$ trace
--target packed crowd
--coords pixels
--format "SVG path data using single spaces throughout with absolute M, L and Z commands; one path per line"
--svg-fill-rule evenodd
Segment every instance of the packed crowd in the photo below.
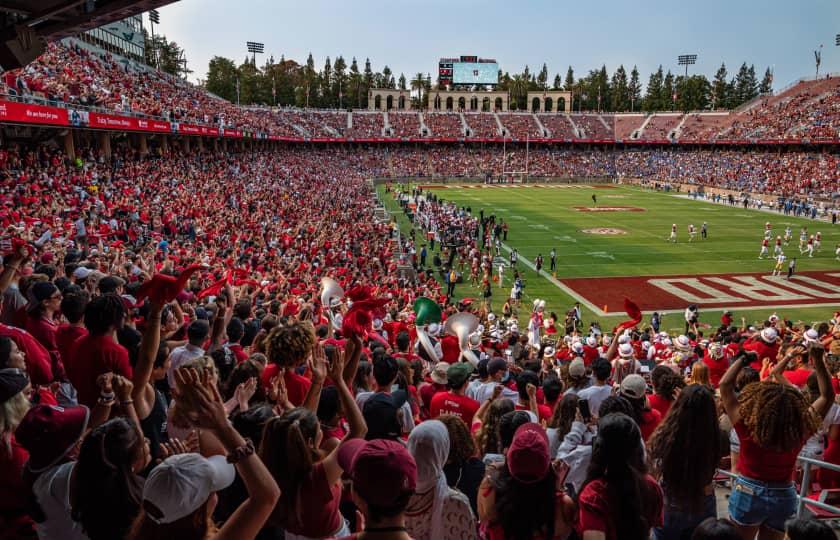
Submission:
M 537 123 L 534 115 L 530 114 L 496 113 L 506 131 L 506 136 L 515 138 L 520 140 L 540 138 L 545 138 L 546 134 L 540 128 Z
M 392 134 L 397 137 L 420 137 L 420 123 L 418 114 L 415 112 L 402 113 L 390 112 L 388 116 L 389 123 L 392 129 Z
M 538 117 L 543 126 L 549 131 L 552 138 L 565 139 L 572 139 L 577 138 L 574 128 L 569 120 L 569 115 L 547 114 L 540 114 Z
M 360 138 L 380 137 L 383 135 L 384 121 L 382 113 L 364 113 L 354 112 L 352 115 L 352 127 L 346 130 L 345 136 Z
M 386 172 L 377 152 L 292 147 L 273 153 L 140 157 L 117 145 L 112 164 L 90 151 L 72 162 L 50 147 L 5 149 L 0 157 L 4 262 L 0 274 L 0 538 L 145 539 L 347 538 L 380 540 L 551 539 L 733 538 L 761 532 L 763 538 L 822 538 L 818 521 L 794 521 L 794 476 L 800 451 L 840 464 L 840 408 L 833 402 L 840 368 L 840 323 L 797 326 L 774 315 L 755 328 L 723 318 L 719 329 L 703 330 L 687 312 L 685 334 L 670 336 L 627 304 L 630 321 L 609 332 L 585 325 L 574 308 L 561 320 L 540 301 L 525 306 L 516 286 L 502 308 L 444 294 L 426 262 L 425 243 L 446 242 L 450 266 L 478 260 L 477 279 L 492 282 L 492 256 L 507 227 L 494 217 L 471 213 L 425 193 L 385 193 L 405 202 L 421 230 L 402 237 L 414 273 L 400 272 L 395 228 L 375 217 L 368 177 Z M 736 473 L 727 520 L 717 520 L 712 488 L 718 466 Z M 820 470 L 821 486 L 837 485 L 836 474 Z
M 144 115 L 179 122 L 200 123 L 262 131 L 289 137 L 329 137 L 344 133 L 348 113 L 340 112 L 317 114 L 297 109 L 272 110 L 264 107 L 239 107 L 216 97 L 185 81 L 103 53 L 96 53 L 71 40 L 66 42 L 49 43 L 46 53 L 22 69 L 5 72 L 0 80 L 0 93 L 21 98 L 36 97 L 51 103 L 95 107 L 119 113 Z M 744 139 L 837 138 L 840 125 L 840 79 L 830 77 L 811 81 L 803 81 L 776 96 L 767 98 L 745 111 L 722 116 L 689 114 L 678 140 Z M 645 115 L 577 114 L 570 117 L 581 131 L 580 138 L 605 140 L 630 138 L 646 119 Z M 532 114 L 500 113 L 500 119 L 509 136 L 520 139 L 545 137 Z M 456 113 L 429 113 L 430 137 L 461 137 L 460 116 Z M 662 140 L 682 121 L 683 115 L 656 116 L 649 122 L 642 140 Z M 483 138 L 500 136 L 494 114 L 466 114 L 472 137 Z M 396 137 L 420 136 L 418 115 L 396 113 L 393 125 Z M 355 137 L 379 137 L 383 126 L 363 120 L 351 130 Z M 558 128 L 559 138 L 575 138 L 575 133 L 551 121 Z M 541 115 L 540 120 L 554 115 Z
M 461 122 L 460 115 L 445 113 L 429 113 L 424 115 L 424 123 L 429 128 L 431 136 L 436 137 L 459 138 L 463 138 L 463 128 Z

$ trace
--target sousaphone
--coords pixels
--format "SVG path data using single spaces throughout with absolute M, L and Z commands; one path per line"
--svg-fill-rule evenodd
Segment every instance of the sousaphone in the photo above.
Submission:
M 433 363 L 439 360 L 430 339 L 425 330 L 426 326 L 432 323 L 440 323 L 442 316 L 442 312 L 440 307 L 434 300 L 424 297 L 420 297 L 415 302 L 413 306 L 417 336 L 420 343 Z
M 331 303 L 334 300 L 342 300 L 345 294 L 343 288 L 334 279 L 327 277 L 323 277 L 321 281 L 321 291 L 320 295 L 322 310 L 324 310 L 331 325 L 334 330 L 340 330 L 341 326 L 340 321 L 336 319 Z
M 479 326 L 479 320 L 475 315 L 466 312 L 462 312 L 453 315 L 447 318 L 444 328 L 444 333 L 455 336 L 458 338 L 461 355 L 475 367 L 478 363 L 478 359 L 471 349 L 469 341 L 470 336 L 476 332 Z

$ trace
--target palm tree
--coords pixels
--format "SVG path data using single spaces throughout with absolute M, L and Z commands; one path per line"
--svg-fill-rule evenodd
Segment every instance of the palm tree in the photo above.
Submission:
M 417 98 L 418 108 L 422 108 L 423 104 L 423 92 L 426 86 L 426 77 L 422 73 L 418 72 L 411 81 L 410 85 L 412 90 L 413 91 L 417 91 Z
M 527 99 L 528 84 L 529 82 L 527 78 L 522 74 L 517 74 L 513 76 L 510 85 L 510 91 L 512 99 L 516 104 L 516 108 L 523 110 L 527 109 L 527 103 L 525 103 Z M 522 106 L 523 102 L 526 106 Z

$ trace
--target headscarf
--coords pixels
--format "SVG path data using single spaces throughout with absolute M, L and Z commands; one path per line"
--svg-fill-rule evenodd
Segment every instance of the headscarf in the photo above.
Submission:
M 413 429 L 408 439 L 408 450 L 413 456 L 417 465 L 417 478 L 416 493 L 425 493 L 431 489 L 435 489 L 431 513 L 430 538 L 443 539 L 443 501 L 448 492 L 448 487 L 443 469 L 448 457 L 450 445 L 448 430 L 444 424 L 437 420 L 430 420 L 422 423 Z

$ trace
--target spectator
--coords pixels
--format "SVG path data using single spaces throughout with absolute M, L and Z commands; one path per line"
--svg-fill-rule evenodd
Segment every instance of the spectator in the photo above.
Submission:
M 485 472 L 485 465 L 477 455 L 477 448 L 467 426 L 462 419 L 453 415 L 443 415 L 437 418 L 446 426 L 449 435 L 450 445 L 447 461 L 443 468 L 449 486 L 460 491 L 468 497 L 473 514 L 477 516 L 477 498 L 478 488 Z

